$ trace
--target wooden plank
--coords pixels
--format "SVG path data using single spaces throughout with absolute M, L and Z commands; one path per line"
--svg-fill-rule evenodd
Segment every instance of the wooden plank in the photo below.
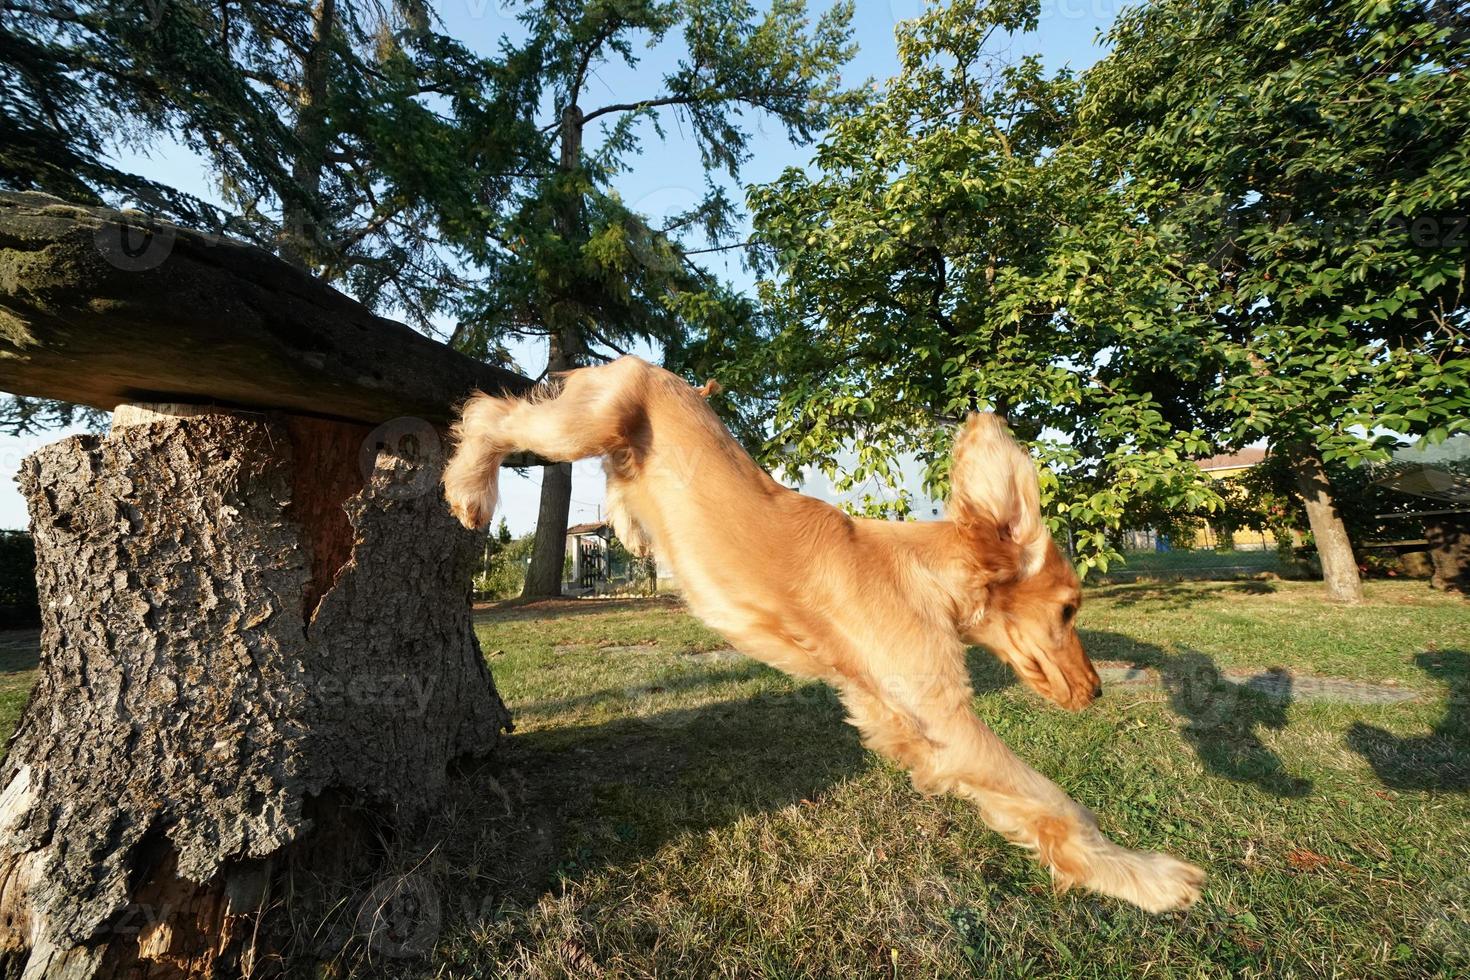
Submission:
M 513 372 L 480 363 L 402 324 L 376 315 L 357 302 L 257 247 L 185 229 L 135 213 L 71 205 L 46 195 L 0 193 L 0 390 L 111 409 L 124 402 L 178 402 L 275 409 L 375 424 L 404 415 L 446 424 L 458 402 L 475 389 L 506 394 L 526 392 L 533 382 Z

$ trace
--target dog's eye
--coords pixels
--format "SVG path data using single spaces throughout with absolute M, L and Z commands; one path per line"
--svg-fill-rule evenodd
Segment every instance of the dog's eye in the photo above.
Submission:
M 1062 620 L 1064 624 L 1069 624 L 1075 616 L 1077 610 L 1075 605 L 1067 604 L 1062 608 Z

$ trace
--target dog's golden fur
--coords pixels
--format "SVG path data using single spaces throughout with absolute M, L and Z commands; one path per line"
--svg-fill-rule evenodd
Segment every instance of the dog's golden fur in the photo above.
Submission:
M 530 451 L 552 461 L 604 458 L 609 515 L 619 538 L 633 551 L 655 551 L 674 568 L 691 610 L 744 653 L 794 675 L 821 679 L 836 687 L 865 744 L 905 765 L 920 791 L 959 793 L 976 803 L 985 821 L 1008 839 L 1037 853 L 1061 888 L 1081 886 L 1157 912 L 1186 907 L 1198 897 L 1202 871 L 1166 855 L 1124 849 L 1101 835 L 1091 814 L 1013 754 L 975 715 L 964 655 L 966 643 L 982 643 L 1010 664 L 1025 684 L 1065 707 L 1083 708 L 1099 694 L 1098 676 L 1082 650 L 1073 621 L 1082 596 L 1077 578 L 1041 523 L 1035 466 L 994 415 L 972 415 L 956 438 L 948 521 L 890 522 L 858 519 L 778 484 L 743 451 L 704 401 L 711 387 L 694 389 L 670 373 L 630 357 L 561 375 L 547 391 L 523 400 L 474 395 L 455 428 L 457 447 L 445 471 L 446 495 L 456 516 L 469 527 L 483 527 L 493 515 L 500 462 L 512 451 Z

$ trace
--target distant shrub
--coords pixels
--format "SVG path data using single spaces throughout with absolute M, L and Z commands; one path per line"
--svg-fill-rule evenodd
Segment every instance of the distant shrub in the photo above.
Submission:
M 484 559 L 474 579 L 473 587 L 476 599 L 500 599 L 513 597 L 520 594 L 524 586 L 528 562 L 534 541 L 534 533 L 510 540 L 507 530 L 497 537 L 493 537 L 487 550 L 489 556 Z
M 652 556 L 641 557 L 630 552 L 619 539 L 613 538 L 609 544 L 609 579 L 619 584 L 614 589 L 620 593 L 638 595 L 652 595 L 656 593 L 657 579 L 656 562 Z

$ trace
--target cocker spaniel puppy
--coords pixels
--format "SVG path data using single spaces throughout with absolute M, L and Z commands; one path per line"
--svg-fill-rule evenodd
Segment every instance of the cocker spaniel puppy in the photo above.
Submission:
M 499 465 L 510 452 L 529 451 L 553 462 L 603 456 L 610 518 L 620 539 L 634 552 L 655 551 L 673 567 L 691 610 L 745 654 L 795 675 L 833 684 L 866 745 L 907 767 L 919 791 L 957 793 L 975 802 L 989 827 L 1036 854 L 1061 888 L 1080 886 L 1158 912 L 1187 907 L 1198 898 L 1203 871 L 1165 854 L 1124 849 L 1102 835 L 1092 814 L 1011 752 L 975 714 L 965 660 L 966 644 L 981 643 L 1005 660 L 1031 689 L 1065 707 L 1079 710 L 1101 694 L 1098 676 L 1083 650 L 1074 623 L 1082 598 L 1078 578 L 1042 525 L 1035 465 L 994 414 L 971 415 L 956 438 L 947 521 L 893 522 L 858 519 L 778 484 L 745 453 L 705 402 L 705 392 L 633 356 L 609 364 L 567 372 L 527 399 L 472 396 L 454 428 L 456 448 L 443 477 L 452 512 L 469 528 L 483 527 L 495 511 Z

